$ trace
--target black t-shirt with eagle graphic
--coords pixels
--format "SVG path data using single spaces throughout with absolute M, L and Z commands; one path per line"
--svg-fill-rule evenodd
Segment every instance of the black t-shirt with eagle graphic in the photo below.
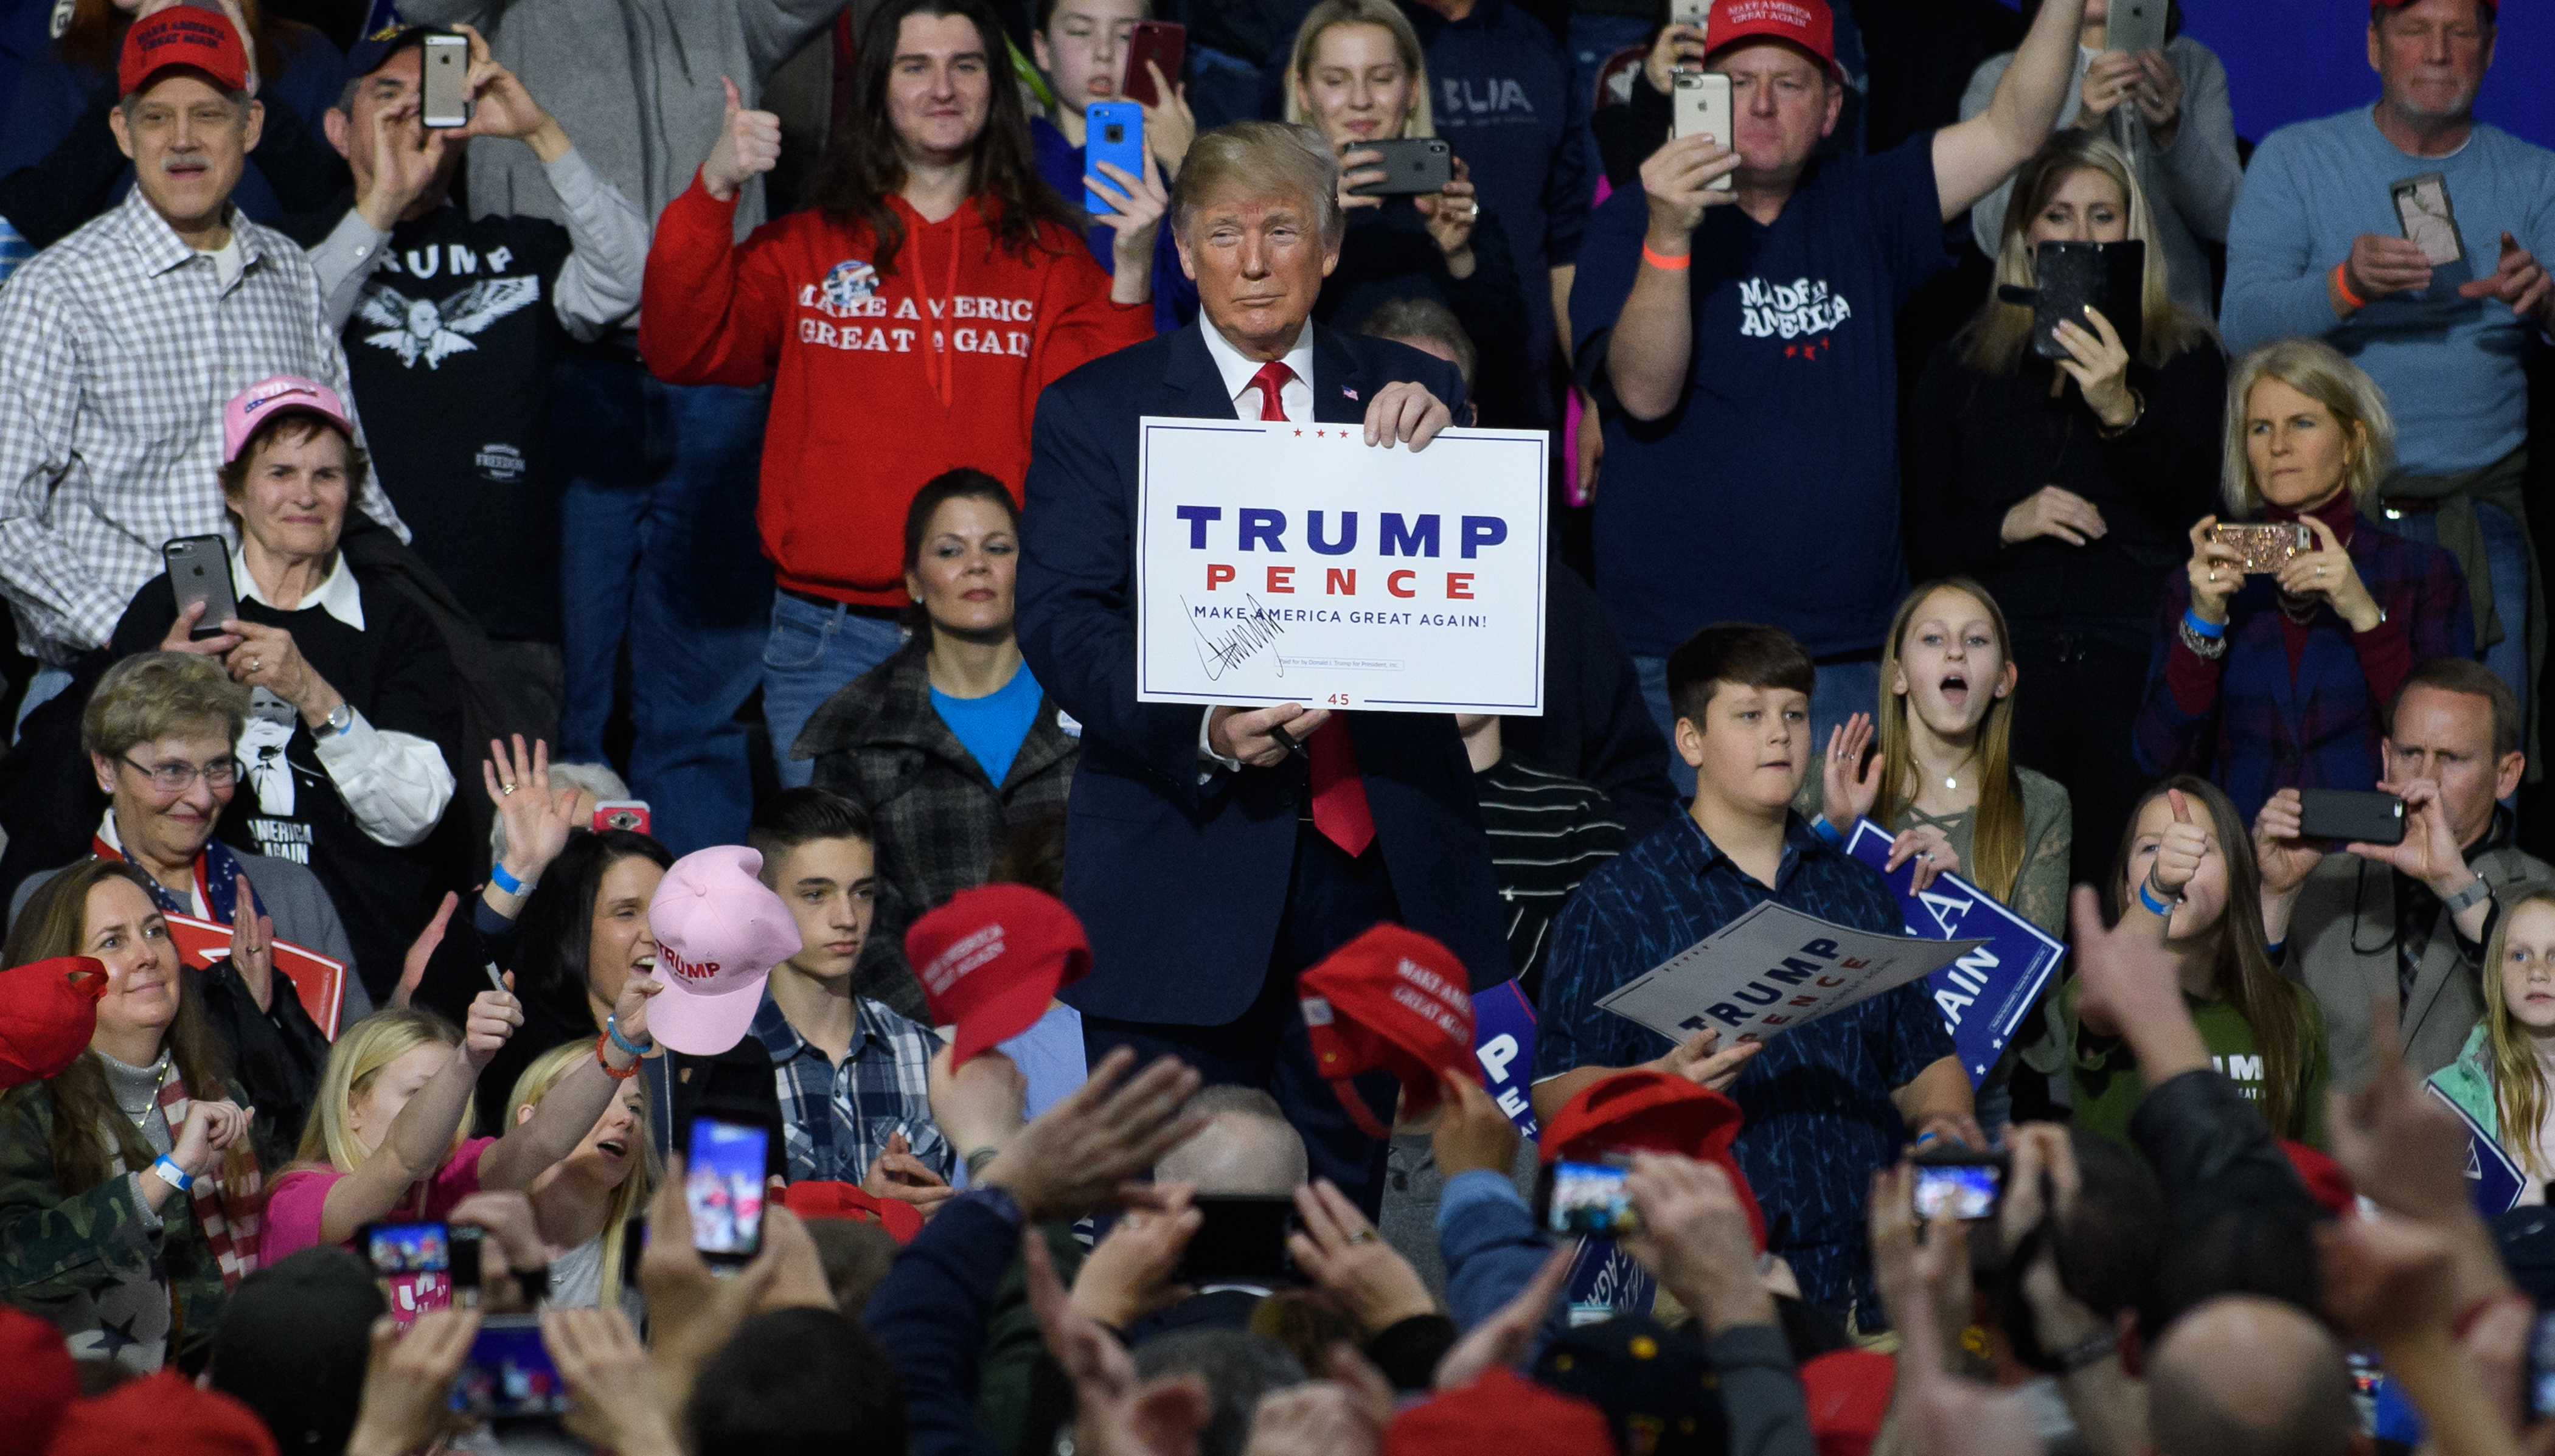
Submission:
M 556 315 L 550 291 L 572 248 L 563 226 L 518 215 L 469 219 L 449 203 L 393 229 L 380 267 L 367 279 L 341 337 L 379 480 L 414 535 L 414 546 L 494 639 L 559 642 L 559 484 L 548 440 L 551 379 L 568 338 Z

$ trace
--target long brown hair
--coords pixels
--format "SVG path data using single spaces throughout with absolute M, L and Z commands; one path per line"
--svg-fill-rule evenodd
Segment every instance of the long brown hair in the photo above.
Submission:
M 2188 774 L 2161 780 L 2139 798 L 2123 831 L 2106 897 L 2111 921 L 2117 925 L 2131 893 L 2127 880 L 2139 816 L 2148 804 L 2174 790 L 2205 806 L 2227 870 L 2227 908 L 2219 925 L 2212 986 L 2218 998 L 2232 1005 L 2246 1023 L 2263 1061 L 2262 1116 L 2276 1136 L 2302 1137 L 2308 1113 L 2300 1098 L 2309 1031 L 2304 989 L 2284 977 L 2269 955 L 2260 915 L 2260 883 L 2249 831 L 2231 799 L 2213 784 Z
M 2500 972 L 2512 926 L 2520 910 L 2535 904 L 2555 908 L 2555 890 L 2539 889 L 2521 896 L 2500 910 L 2482 974 L 2486 1011 L 2482 1022 L 2488 1032 L 2500 1145 L 2517 1157 L 2528 1173 L 2542 1178 L 2549 1174 L 2539 1151 L 2536 1133 L 2548 1109 L 2550 1096 L 2547 1079 L 2530 1044 L 2531 1035 L 2514 1025 L 2506 1005 Z
M 905 240 L 905 228 L 888 201 L 906 182 L 905 169 L 889 110 L 889 91 L 901 26 L 907 16 L 961 17 L 973 24 L 984 46 L 991 81 L 990 112 L 975 145 L 969 187 L 1000 247 L 1025 261 L 1038 244 L 1036 224 L 1046 220 L 1079 236 L 1085 220 L 1056 195 L 1037 170 L 1020 89 L 1010 76 L 1008 44 L 1002 26 L 982 0 L 893 0 L 872 13 L 860 36 L 849 105 L 829 140 L 810 186 L 811 203 L 834 221 L 868 226 L 875 238 L 873 265 L 880 275 L 891 274 Z
M 148 1168 L 156 1155 L 115 1103 L 97 1052 L 84 1049 L 65 1069 L 49 1080 L 14 1090 L 9 1096 L 51 1096 L 54 1108 L 49 1153 L 57 1185 L 67 1194 L 85 1192 L 121 1172 Z M 98 885 L 121 878 L 149 898 L 151 884 L 139 868 L 120 860 L 88 858 L 60 873 L 33 896 L 0 948 L 0 960 L 13 967 L 51 958 L 85 953 L 88 893 Z M 208 1025 L 193 972 L 178 966 L 179 1010 L 164 1038 L 191 1099 L 228 1096 L 226 1056 Z M 244 1139 L 226 1160 L 225 1180 L 238 1170 L 232 1167 L 248 1145 Z
M 114 75 L 124 37 L 132 22 L 130 17 L 111 0 L 74 0 L 73 12 L 56 43 L 63 61 Z M 240 10 L 253 40 L 258 75 L 269 81 L 281 73 L 286 63 L 263 15 L 260 0 L 239 0 Z
M 2010 762 L 2012 694 L 1992 700 L 1976 732 L 1976 758 L 1980 771 L 1980 797 L 1972 828 L 1972 859 L 1967 868 L 1972 882 L 1995 898 L 2009 902 L 2024 852 L 2024 805 L 2019 780 Z M 1968 577 L 1956 576 L 1927 582 L 1910 591 L 1899 604 L 1885 642 L 1878 729 L 1884 770 L 1873 817 L 1883 825 L 1894 827 L 1914 797 L 1908 789 L 1916 780 L 1908 697 L 1887 688 L 1901 665 L 1906 637 L 1922 604 L 1937 591 L 1953 591 L 1970 597 L 1987 611 L 2002 661 L 2012 662 L 2012 639 L 2003 611 L 1986 589 Z
M 2110 178 L 2119 189 L 2129 214 L 2128 237 L 2145 243 L 2139 361 L 2158 368 L 2177 354 L 2210 341 L 2210 326 L 2173 303 L 2168 292 L 2167 267 L 2149 203 L 2126 155 L 2112 141 L 2074 127 L 2062 127 L 2016 173 L 2008 197 L 1989 300 L 1966 329 L 1960 344 L 1962 361 L 1986 373 L 2011 373 L 2019 367 L 2031 335 L 2033 308 L 2001 301 L 1997 291 L 2005 285 L 2028 289 L 2035 284 L 2034 247 L 2028 236 L 2031 222 L 2072 176 L 2089 170 Z

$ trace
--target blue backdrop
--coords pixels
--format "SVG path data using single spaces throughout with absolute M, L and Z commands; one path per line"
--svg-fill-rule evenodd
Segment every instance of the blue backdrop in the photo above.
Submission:
M 2238 134 L 2257 142 L 2279 126 L 2374 102 L 2378 84 L 2366 60 L 2366 7 L 2351 0 L 2183 0 L 2186 32 L 2215 51 L 2228 68 Z M 2514 0 L 2501 6 L 2495 60 L 2478 103 L 2479 117 L 2540 146 L 2555 147 L 2555 16 L 2541 0 Z

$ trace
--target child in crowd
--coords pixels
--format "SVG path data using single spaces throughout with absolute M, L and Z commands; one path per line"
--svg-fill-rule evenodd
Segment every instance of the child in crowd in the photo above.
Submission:
M 1038 173 L 1072 208 L 1087 206 L 1083 178 L 1093 175 L 1086 158 L 1088 107 L 1095 103 L 1128 101 L 1124 83 L 1136 73 L 1130 49 L 1137 23 L 1153 18 L 1151 0 L 1039 0 L 1032 45 L 1034 61 L 1052 88 L 1054 99 L 1046 114 L 1030 118 L 1029 129 Z M 1166 187 L 1174 180 L 1197 129 L 1174 63 L 1170 76 L 1148 58 L 1156 104 L 1143 106 L 1142 132 Z M 1154 272 L 1156 331 L 1170 331 L 1196 312 L 1196 289 L 1180 269 L 1170 227 L 1157 231 Z M 1105 271 L 1115 272 L 1114 228 L 1094 224 L 1085 234 L 1093 257 Z
M 2007 620 L 1992 596 L 1973 580 L 1957 576 L 1917 587 L 1899 604 L 1884 646 L 1877 753 L 1866 758 L 1876 732 L 1873 717 L 1859 714 L 1830 732 L 1821 790 L 1822 831 L 1850 840 L 1857 820 L 1868 814 L 1899 836 L 1899 851 L 1920 838 L 1949 844 L 1966 878 L 2052 936 L 2064 936 L 2071 835 L 2069 794 L 2055 780 L 2012 763 L 2009 747 L 2018 674 Z M 2021 1058 L 2046 1077 L 2063 1067 L 2058 1029 L 2028 1018 L 1978 1093 L 1981 1124 L 1992 1136 L 2009 1117 L 2013 1065 Z
M 2109 896 L 2112 921 L 2149 926 L 2176 961 L 2181 989 L 2217 1068 L 2253 1100 L 2275 1135 L 2321 1148 L 2329 1067 L 2322 1014 L 2312 994 L 2283 977 L 2262 936 L 2258 873 L 2251 839 L 2228 794 L 2194 776 L 2167 778 L 2141 800 L 2123 839 Z M 2112 1011 L 2071 979 L 2060 1000 L 2074 1055 L 2072 1072 L 2075 1124 L 2127 1143 L 2129 1119 L 2142 1094 L 2138 1071 Z
M 547 1303 L 557 1308 L 622 1307 L 636 1322 L 642 1314 L 637 1288 L 624 1284 L 625 1250 L 660 1172 L 646 1131 L 648 1112 L 646 1079 L 626 1080 L 573 1153 L 535 1178 L 528 1190 L 542 1241 L 562 1252 L 550 1263 Z M 589 1045 L 571 1041 L 543 1054 L 519 1077 L 510 1100 L 510 1126 L 528 1126 L 548 1093 L 592 1056 Z
M 2549 1063 L 2555 1061 L 2555 891 L 2541 890 L 2522 897 L 2502 911 L 2491 942 L 2483 980 L 2486 1010 L 2456 1062 L 2432 1075 L 2429 1081 L 2494 1139 L 2528 1178 L 2520 1203 L 2539 1206 L 2547 1202 L 2547 1182 L 2555 1167 L 2555 1096 L 2550 1096 Z
M 265 1256 L 275 1260 L 317 1243 L 350 1243 L 364 1225 L 383 1220 L 440 1220 L 468 1195 L 484 1189 L 523 1189 L 574 1152 L 652 1045 L 646 1031 L 646 1002 L 662 988 L 651 977 L 628 978 L 609 1021 L 589 1055 L 545 1095 L 533 1117 L 496 1138 L 466 1138 L 476 1078 L 524 1021 L 512 991 L 483 991 L 472 1002 L 464 1031 L 418 1007 L 380 1012 L 348 1031 L 332 1048 L 295 1163 L 277 1178 L 268 1202 Z M 404 1323 L 450 1300 L 449 1284 L 432 1271 L 401 1271 L 392 1275 L 393 1315 Z

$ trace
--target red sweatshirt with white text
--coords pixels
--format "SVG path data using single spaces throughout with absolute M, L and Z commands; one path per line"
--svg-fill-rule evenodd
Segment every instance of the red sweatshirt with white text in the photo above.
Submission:
M 758 503 L 759 534 L 782 586 L 867 606 L 903 605 L 903 524 L 912 499 L 928 479 L 955 466 L 975 466 L 1022 495 L 1036 396 L 1045 385 L 1093 358 L 1153 336 L 1153 305 L 1112 303 L 1111 280 L 1072 231 L 1043 221 L 1026 259 L 1002 248 L 975 198 L 938 223 L 927 222 L 899 196 L 889 199 L 907 233 L 891 273 L 877 270 L 872 229 L 808 209 L 770 222 L 733 244 L 733 203 L 713 200 L 697 181 L 661 214 L 646 269 L 639 346 L 651 371 L 671 384 L 773 385 Z

